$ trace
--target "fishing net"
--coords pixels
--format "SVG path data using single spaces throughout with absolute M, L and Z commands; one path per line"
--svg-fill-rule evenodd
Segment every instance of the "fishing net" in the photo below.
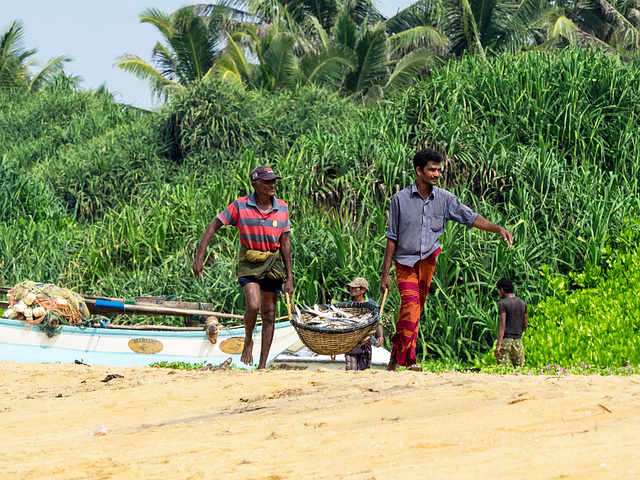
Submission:
M 83 324 L 89 318 L 90 313 L 82 296 L 68 289 L 57 286 L 53 284 L 38 283 L 30 281 L 25 281 L 15 285 L 8 293 L 9 308 L 5 312 L 5 316 L 24 321 L 31 324 L 45 324 L 51 328 L 55 328 L 62 324 L 72 325 L 77 324 Z

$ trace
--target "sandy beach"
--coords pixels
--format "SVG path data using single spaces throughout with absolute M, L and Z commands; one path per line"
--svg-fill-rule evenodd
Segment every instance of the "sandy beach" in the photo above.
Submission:
M 164 369 L 0 362 L 0 479 L 96 479 L 119 478 L 180 479 L 234 478 L 249 479 L 401 479 L 442 478 L 471 479 L 517 478 L 530 479 L 596 479 L 635 478 L 640 476 L 640 377 L 490 375 L 454 372 L 441 374 L 375 371 L 349 372 L 320 369 L 312 371 L 184 371 Z

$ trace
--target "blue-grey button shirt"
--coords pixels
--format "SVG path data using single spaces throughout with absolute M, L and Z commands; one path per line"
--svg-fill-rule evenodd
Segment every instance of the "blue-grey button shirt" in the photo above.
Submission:
M 455 195 L 443 189 L 434 186 L 429 197 L 425 200 L 421 197 L 415 183 L 392 196 L 386 238 L 396 241 L 395 259 L 398 263 L 409 266 L 414 266 L 417 262 L 426 258 L 440 247 L 438 238 L 445 232 L 445 225 L 448 220 L 454 220 L 471 228 L 478 215 L 468 207 L 462 204 Z

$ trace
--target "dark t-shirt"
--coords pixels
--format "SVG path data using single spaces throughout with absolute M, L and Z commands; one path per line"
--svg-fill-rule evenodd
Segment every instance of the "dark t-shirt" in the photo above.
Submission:
M 524 301 L 517 297 L 509 297 L 499 302 L 498 309 L 499 314 L 506 313 L 506 325 L 504 338 L 520 339 L 522 335 L 524 320 L 524 316 L 527 312 L 527 307 Z

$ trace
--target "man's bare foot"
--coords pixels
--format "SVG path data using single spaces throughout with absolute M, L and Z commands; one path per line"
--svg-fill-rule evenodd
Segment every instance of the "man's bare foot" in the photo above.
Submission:
M 248 365 L 253 365 L 253 357 L 252 353 L 253 345 L 253 340 L 250 340 L 248 343 L 245 339 L 244 347 L 241 356 L 241 362 Z
M 422 372 L 423 370 L 422 366 L 421 366 L 417 364 L 414 364 L 407 367 L 407 370 L 412 371 L 418 372 Z
M 391 357 L 389 362 L 387 366 L 387 371 L 393 371 L 397 372 L 398 371 L 397 364 L 397 360 L 393 357 Z
M 259 370 L 265 370 L 267 368 L 265 364 L 260 363 L 257 368 Z

